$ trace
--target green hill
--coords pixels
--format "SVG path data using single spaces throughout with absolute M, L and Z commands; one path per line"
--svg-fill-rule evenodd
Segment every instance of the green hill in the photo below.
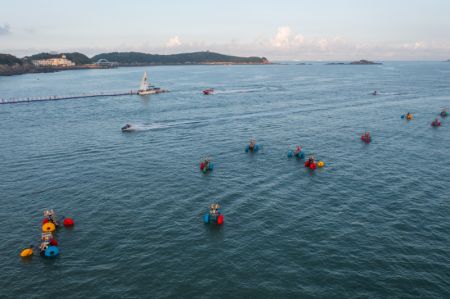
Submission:
M 226 63 L 235 64 L 260 64 L 269 63 L 267 59 L 263 57 L 241 57 L 225 55 L 208 51 L 204 52 L 184 53 L 178 54 L 164 55 L 140 53 L 141 52 L 115 52 L 98 54 L 90 59 L 94 62 L 100 59 L 106 59 L 112 62 L 117 62 L 122 65 L 133 65 L 156 64 L 160 65 L 167 64 L 213 64 L 218 63 L 228 64 Z
M 21 58 L 8 54 L 0 54 L 0 76 L 11 75 L 17 75 L 27 73 L 34 73 L 51 72 L 72 69 L 81 69 L 104 68 L 104 65 L 95 65 L 94 63 L 101 59 L 105 59 L 111 62 L 124 66 L 159 65 L 178 65 L 201 64 L 266 64 L 271 63 L 264 57 L 244 57 L 232 56 L 207 51 L 205 52 L 183 53 L 179 54 L 165 55 L 149 54 L 137 52 L 122 52 L 102 53 L 90 58 L 83 54 L 78 52 L 66 53 L 41 53 Z M 65 55 L 67 59 L 73 61 L 77 65 L 68 67 L 50 66 L 35 66 L 31 61 L 36 60 L 62 57 L 60 56 Z M 108 67 L 115 67 L 116 65 Z
M 16 64 L 21 65 L 23 64 L 22 60 L 12 55 L 8 54 L 0 54 L 0 65 L 6 65 L 11 66 Z

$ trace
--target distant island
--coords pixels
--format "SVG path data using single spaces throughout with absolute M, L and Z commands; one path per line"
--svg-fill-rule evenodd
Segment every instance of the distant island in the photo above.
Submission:
M 79 69 L 106 68 L 125 66 L 173 65 L 212 65 L 245 64 L 271 64 L 266 57 L 242 57 L 226 55 L 207 51 L 203 52 L 199 52 L 165 55 L 151 54 L 136 52 L 121 52 L 101 53 L 90 58 L 84 54 L 76 52 L 55 54 L 53 53 L 41 53 L 21 58 L 8 54 L 0 54 L 0 76 L 15 75 L 29 73 L 53 72 L 57 71 Z
M 342 62 L 334 62 L 328 63 L 325 65 L 379 65 L 383 63 L 380 63 L 367 60 L 361 60 L 357 61 L 353 61 L 348 63 Z
M 139 65 L 177 65 L 184 64 L 182 65 L 191 64 L 267 64 L 270 62 L 264 57 L 241 57 L 225 55 L 207 51 L 205 52 L 201 52 L 187 53 L 167 55 L 149 54 L 137 52 L 120 52 L 104 53 L 96 55 L 91 58 L 92 61 L 97 61 L 101 59 L 105 59 L 109 61 L 113 61 L 118 63 L 122 66 Z

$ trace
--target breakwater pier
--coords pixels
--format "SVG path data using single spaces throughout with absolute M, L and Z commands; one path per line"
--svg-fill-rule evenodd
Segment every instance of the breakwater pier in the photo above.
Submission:
M 130 90 L 125 92 L 100 92 L 86 93 L 71 95 L 60 95 L 35 97 L 17 98 L 10 98 L 6 99 L 0 98 L 0 104 L 14 104 L 31 102 L 54 101 L 74 99 L 92 98 L 101 97 L 111 97 L 118 96 L 133 95 L 137 95 L 137 91 Z

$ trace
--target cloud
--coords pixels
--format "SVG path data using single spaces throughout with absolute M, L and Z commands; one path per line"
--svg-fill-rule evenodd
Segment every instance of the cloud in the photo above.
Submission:
M 427 46 L 424 42 L 420 42 L 416 41 L 417 42 L 409 43 L 404 43 L 402 46 L 402 48 L 406 49 L 413 50 L 423 49 L 427 47 Z
M 8 24 L 3 25 L 5 26 L 0 26 L 0 35 L 7 35 L 11 34 L 10 27 Z
M 59 42 L 41 42 L 41 46 L 30 42 L 24 37 L 25 42 L 21 46 L 13 45 L 12 39 L 4 39 L 11 44 L 2 43 L 3 52 L 14 54 L 27 55 L 48 51 L 68 52 L 77 51 L 91 55 L 104 52 L 123 51 L 133 51 L 157 54 L 167 54 L 202 51 L 208 50 L 225 54 L 240 56 L 263 56 L 272 61 L 295 60 L 313 60 L 346 61 L 363 59 L 378 60 L 445 60 L 450 58 L 450 40 L 444 39 L 439 40 L 427 39 L 423 40 L 375 41 L 368 38 L 364 39 L 353 40 L 346 36 L 309 35 L 298 32 L 292 27 L 288 26 L 275 27 L 270 35 L 262 33 L 249 40 L 231 38 L 227 40 L 217 41 L 205 38 L 194 40 L 185 40 L 181 41 L 179 36 L 174 36 L 167 40 L 161 40 L 156 43 L 154 39 L 130 41 L 114 44 L 103 43 L 99 46 L 73 45 L 62 48 Z M 29 48 L 30 43 L 34 48 Z
M 170 48 L 174 48 L 180 46 L 182 44 L 179 37 L 177 36 L 175 36 L 171 38 L 167 41 L 166 46 L 166 47 Z
M 295 36 L 293 40 L 293 44 L 298 46 L 304 44 L 305 42 L 305 37 L 303 35 L 299 34 Z
M 274 38 L 271 39 L 271 44 L 276 48 L 287 49 L 288 47 L 289 49 L 292 32 L 291 34 L 291 28 L 287 26 L 283 26 L 285 27 L 279 27 L 276 34 Z

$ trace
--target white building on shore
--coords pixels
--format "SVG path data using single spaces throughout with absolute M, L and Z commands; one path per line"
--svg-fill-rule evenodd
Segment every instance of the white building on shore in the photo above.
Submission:
M 51 58 L 47 59 L 33 60 L 32 62 L 35 66 L 42 67 L 49 67 L 47 66 L 54 67 L 66 67 L 75 66 L 75 63 L 68 59 L 67 59 L 65 55 L 62 55 L 61 58 Z

